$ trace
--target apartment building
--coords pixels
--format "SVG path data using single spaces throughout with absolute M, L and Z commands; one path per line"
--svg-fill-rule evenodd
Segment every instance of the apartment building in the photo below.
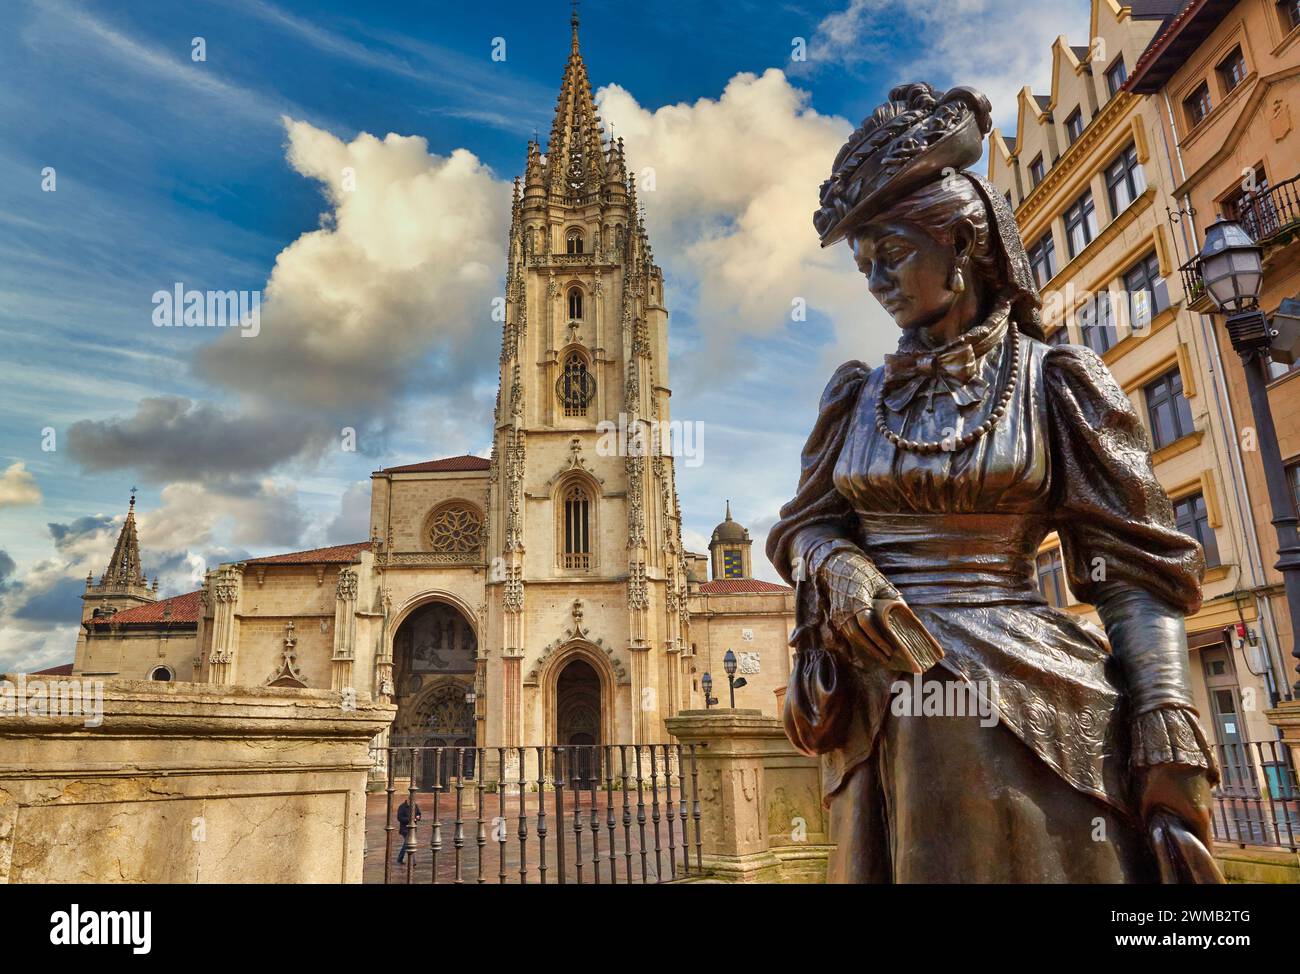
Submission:
M 1049 342 L 1086 344 L 1102 357 L 1148 426 L 1156 474 L 1172 500 L 1179 527 L 1202 543 L 1207 559 L 1203 608 L 1187 620 L 1193 692 L 1207 732 L 1220 744 L 1276 738 L 1263 714 L 1282 690 L 1276 664 L 1278 631 L 1260 587 L 1266 582 L 1257 531 L 1258 493 L 1244 476 L 1237 446 L 1242 408 L 1224 380 L 1224 352 L 1215 341 L 1213 326 L 1192 308 L 1180 267 L 1188 255 L 1179 203 L 1185 179 L 1172 160 L 1160 101 L 1131 91 L 1130 74 L 1152 44 L 1178 22 L 1183 3 L 1092 0 L 1090 35 L 1082 45 L 1060 36 L 1052 47 L 1050 92 L 1020 91 L 1015 134 L 994 130 L 989 139 L 989 179 L 1011 201 L 1042 293 Z M 1046 538 L 1038 557 L 1039 583 L 1048 601 L 1099 623 L 1093 607 L 1075 602 L 1066 589 L 1058 538 Z M 1235 709 L 1215 708 L 1215 692 L 1231 679 Z

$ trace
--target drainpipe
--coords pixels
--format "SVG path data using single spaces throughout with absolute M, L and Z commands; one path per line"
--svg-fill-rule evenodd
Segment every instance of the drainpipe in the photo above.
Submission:
M 1250 506 L 1231 401 L 1226 388 L 1226 376 L 1220 351 L 1208 315 L 1198 314 L 1204 347 L 1208 350 L 1214 380 L 1213 389 L 1217 415 L 1225 443 L 1235 446 L 1227 451 L 1237 516 L 1249 569 L 1250 580 L 1268 651 L 1268 687 L 1273 706 L 1281 696 L 1277 688 L 1290 686 L 1284 661 L 1279 660 L 1280 640 L 1270 598 L 1260 596 L 1258 590 L 1267 585 L 1257 525 L 1249 514 Z M 1162 95 L 1174 143 L 1171 152 L 1167 133 L 1161 128 L 1161 137 L 1165 144 L 1165 160 L 1171 169 L 1170 177 L 1179 186 L 1188 178 L 1179 144 L 1176 119 L 1166 89 Z M 1198 253 L 1197 231 L 1189 194 L 1185 193 L 1183 203 L 1186 216 L 1179 224 L 1189 256 Z M 1177 159 L 1178 177 L 1173 176 L 1171 159 Z

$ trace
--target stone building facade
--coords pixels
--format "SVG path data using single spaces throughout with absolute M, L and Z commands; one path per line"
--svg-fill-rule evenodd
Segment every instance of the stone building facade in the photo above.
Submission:
M 296 686 L 370 695 L 398 706 L 387 742 L 514 747 L 547 743 L 654 743 L 668 740 L 664 719 L 704 705 L 699 678 L 712 666 L 725 690 L 720 661 L 727 648 L 735 648 L 748 683 L 736 704 L 773 713 L 789 672 L 793 590 L 752 578 L 749 535 L 727 512 L 707 555 L 685 551 L 675 479 L 668 362 L 668 315 L 662 270 L 656 265 L 622 141 L 605 139 L 581 53 L 576 19 L 547 151 L 532 141 L 513 196 L 497 400 L 490 458 L 459 456 L 382 469 L 373 473 L 369 540 L 227 564 L 209 573 L 201 591 L 161 602 L 115 560 L 100 587 L 89 587 L 75 668 L 78 674 L 244 685 Z M 137 572 L 140 560 L 132 510 L 122 531 Z M 164 612 L 173 626 L 166 651 L 157 647 Z M 731 566 L 708 580 L 707 562 Z M 176 628 L 183 608 L 189 629 Z
M 1241 359 L 1233 350 L 1195 263 L 1207 228 L 1220 214 L 1239 221 L 1264 249 L 1264 273 L 1260 308 L 1271 315 L 1284 299 L 1300 297 L 1300 138 L 1295 117 L 1300 98 L 1300 3 L 1268 0 L 1189 5 L 1150 44 L 1134 68 L 1126 88 L 1158 107 L 1159 137 L 1169 149 L 1173 184 L 1171 208 L 1177 218 L 1175 243 L 1183 260 L 1180 275 L 1189 310 L 1220 359 L 1238 450 L 1239 474 L 1252 501 L 1245 530 L 1256 544 L 1256 562 L 1239 585 L 1247 632 L 1231 654 L 1224 652 L 1212 677 L 1207 709 L 1221 737 L 1259 741 L 1259 715 L 1239 693 L 1261 673 L 1283 692 L 1297 679 L 1295 641 L 1277 562 L 1277 541 L 1260 453 L 1251 443 L 1254 421 Z M 1294 502 L 1300 489 L 1300 369 L 1273 362 L 1268 392 L 1283 459 L 1288 465 Z M 1228 732 L 1242 726 L 1246 734 Z
M 1179 527 L 1202 542 L 1207 558 L 1204 605 L 1187 623 L 1194 697 L 1207 731 L 1219 745 L 1276 738 L 1263 712 L 1285 694 L 1288 677 L 1282 658 L 1290 649 L 1290 635 L 1279 624 L 1286 616 L 1269 602 L 1280 579 L 1264 567 L 1276 558 L 1271 532 L 1261 474 L 1250 477 L 1251 456 L 1238 445 L 1249 410 L 1237 356 L 1221 344 L 1181 266 L 1194 251 L 1187 205 L 1186 149 L 1168 128 L 1166 101 L 1134 90 L 1133 75 L 1150 62 L 1154 48 L 1183 20 L 1183 10 L 1203 6 L 1162 0 L 1093 0 L 1089 43 L 1073 47 L 1063 35 L 1052 47 L 1052 89 L 1048 95 L 1021 90 L 1015 136 L 995 130 L 990 139 L 989 178 L 1011 201 L 1044 297 L 1048 341 L 1087 344 L 1102 357 L 1147 424 L 1156 474 L 1172 500 Z M 1098 622 L 1093 607 L 1077 603 L 1065 587 L 1058 539 L 1051 535 L 1038 552 L 1039 583 L 1048 601 Z M 1214 205 L 1207 202 L 1194 223 L 1202 228 Z M 1203 143 L 1222 147 L 1229 128 Z M 1267 128 L 1264 103 L 1259 98 L 1258 127 Z M 1275 400 L 1280 417 L 1294 412 Z M 1248 635 L 1245 640 L 1234 637 L 1238 623 Z M 1227 711 L 1216 700 L 1236 701 Z

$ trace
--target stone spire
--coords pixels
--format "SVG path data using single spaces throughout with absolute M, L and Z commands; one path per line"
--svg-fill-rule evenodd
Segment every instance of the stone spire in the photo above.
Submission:
M 586 67 L 580 52 L 578 29 L 578 16 L 575 8 L 571 21 L 572 31 L 571 53 L 567 61 L 547 149 L 548 189 L 550 193 L 566 197 L 580 197 L 599 192 L 604 178 L 605 158 L 602 143 L 603 128 L 596 110 Z
M 142 568 L 135 514 L 135 490 L 133 487 L 127 515 L 119 534 L 111 558 L 97 585 L 93 583 L 92 576 L 88 575 L 83 599 L 83 622 L 93 617 L 110 616 L 119 611 L 156 600 L 158 592 L 158 578 L 154 577 L 152 591 Z
M 107 568 L 101 579 L 101 584 L 127 586 L 143 585 L 143 580 L 134 508 L 135 504 L 135 489 L 132 488 L 128 512 Z

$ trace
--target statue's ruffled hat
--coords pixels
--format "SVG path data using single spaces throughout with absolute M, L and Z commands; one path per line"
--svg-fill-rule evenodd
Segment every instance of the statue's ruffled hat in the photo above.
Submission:
M 895 86 L 887 101 L 866 118 L 837 155 L 830 178 L 821 185 L 821 206 L 813 217 L 823 248 L 840 241 L 855 227 L 923 185 L 950 172 L 964 170 L 981 158 L 983 140 L 992 127 L 990 102 L 983 94 L 969 87 L 956 87 L 941 94 L 926 82 Z
M 837 154 L 830 178 L 821 185 L 821 206 L 812 217 L 823 247 L 829 246 L 931 182 L 957 174 L 971 183 L 987 208 L 1005 283 L 1004 290 L 1011 303 L 1011 317 L 1023 333 L 1040 340 L 1044 339 L 1040 297 L 1013 213 L 1006 199 L 981 177 L 966 170 L 981 158 L 983 140 L 992 128 L 990 101 L 980 92 L 968 87 L 957 87 L 941 93 L 925 82 L 895 86 L 887 101 L 866 118 Z

